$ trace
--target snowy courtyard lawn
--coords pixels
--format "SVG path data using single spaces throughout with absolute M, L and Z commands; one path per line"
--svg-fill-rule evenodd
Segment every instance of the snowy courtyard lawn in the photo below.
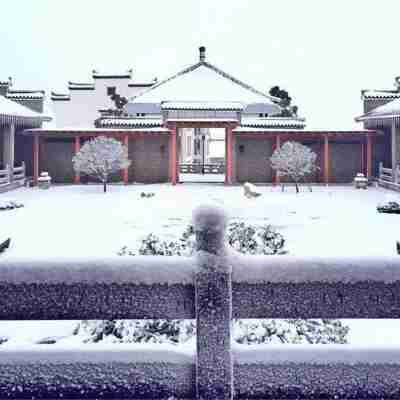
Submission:
M 192 210 L 199 204 L 213 204 L 224 207 L 232 220 L 255 224 L 272 224 L 286 239 L 286 248 L 290 255 L 344 256 L 349 255 L 392 255 L 396 254 L 395 241 L 400 239 L 400 215 L 380 214 L 375 210 L 378 203 L 389 199 L 400 198 L 398 194 L 382 189 L 357 190 L 351 187 L 314 187 L 311 193 L 304 186 L 297 196 L 293 187 L 287 187 L 284 193 L 277 187 L 258 187 L 263 196 L 253 199 L 244 198 L 242 186 L 231 187 L 215 184 L 184 184 L 173 187 L 169 184 L 154 185 L 111 186 L 105 195 L 99 185 L 79 186 L 56 186 L 49 190 L 21 189 L 12 192 L 0 194 L 0 201 L 15 200 L 24 204 L 23 208 L 0 212 L 0 239 L 12 237 L 10 249 L 0 255 L 0 259 L 12 257 L 41 257 L 52 256 L 63 257 L 76 256 L 95 257 L 116 255 L 123 245 L 134 250 L 143 236 L 153 232 L 164 239 L 177 239 L 191 220 Z M 367 321 L 352 325 L 350 340 L 354 342 L 396 343 L 396 335 L 389 332 L 388 327 L 400 326 L 397 321 L 373 323 Z M 0 336 L 11 329 L 10 323 L 0 323 Z M 154 192 L 154 197 L 144 198 L 139 195 L 143 192 Z M 66 330 L 64 323 L 53 333 L 58 335 Z M 53 335 L 47 325 L 45 336 Z M 22 331 L 14 326 L 15 331 Z
M 154 233 L 166 239 L 174 239 L 180 235 L 190 221 L 192 211 L 197 205 L 207 203 L 222 206 L 226 209 L 231 219 L 254 224 L 271 224 L 285 236 L 288 252 L 292 255 L 395 255 L 395 241 L 400 238 L 399 224 L 400 215 L 380 214 L 376 211 L 377 203 L 399 195 L 383 189 L 356 190 L 351 187 L 314 187 L 312 194 L 305 187 L 297 196 L 293 187 L 287 188 L 283 194 L 279 188 L 260 187 L 261 197 L 254 199 L 244 198 L 242 187 L 226 187 L 222 185 L 184 184 L 174 187 L 166 185 L 111 186 L 105 195 L 99 185 L 53 187 L 49 190 L 26 189 L 0 194 L 0 202 L 9 199 L 24 203 L 24 208 L 0 212 L 0 237 L 12 237 L 11 248 L 1 257 L 86 256 L 109 256 L 115 254 L 124 245 L 134 248 L 145 234 Z M 155 192 L 155 197 L 141 198 L 141 192 Z

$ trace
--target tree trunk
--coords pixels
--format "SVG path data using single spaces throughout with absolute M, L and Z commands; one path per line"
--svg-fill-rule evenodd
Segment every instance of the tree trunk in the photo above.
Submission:
M 296 180 L 295 184 L 296 190 L 296 194 L 300 193 L 299 192 L 298 182 Z
M 103 192 L 106 193 L 107 189 L 107 181 L 104 180 L 103 183 Z

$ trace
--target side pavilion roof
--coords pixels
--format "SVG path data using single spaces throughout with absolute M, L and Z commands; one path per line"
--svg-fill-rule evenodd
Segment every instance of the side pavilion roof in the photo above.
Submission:
M 280 107 L 274 103 L 280 100 L 269 95 L 262 91 L 258 90 L 225 72 L 205 60 L 205 54 L 201 53 L 199 62 L 158 83 L 130 99 L 131 104 L 134 103 L 155 103 L 160 104 L 164 102 L 195 102 L 199 104 L 203 103 L 241 103 L 244 105 L 256 103 L 262 103 L 268 105 L 270 114 L 276 113 L 280 111 Z
M 51 117 L 45 115 L 34 111 L 20 104 L 5 97 L 0 95 L 0 125 L 5 124 L 14 123 L 22 125 L 40 122 L 43 121 L 50 121 Z
M 375 119 L 382 119 L 400 117 L 400 99 L 396 99 L 386 104 L 377 107 L 372 110 L 361 116 L 356 118 L 356 122 Z

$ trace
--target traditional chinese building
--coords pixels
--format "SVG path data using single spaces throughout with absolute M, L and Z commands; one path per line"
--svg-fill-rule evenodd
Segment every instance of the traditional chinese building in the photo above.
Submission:
M 250 181 L 256 183 L 273 183 L 279 180 L 268 161 L 274 150 L 288 140 L 295 140 L 310 146 L 318 155 L 319 170 L 309 180 L 319 183 L 350 183 L 358 171 L 372 176 L 375 143 L 379 134 L 375 129 L 341 130 L 323 130 L 307 129 L 305 119 L 300 117 L 286 118 L 277 117 L 281 111 L 278 100 L 222 70 L 207 60 L 205 48 L 200 46 L 198 62 L 163 80 L 135 84 L 130 71 L 123 75 L 104 75 L 94 72 L 90 83 L 69 83 L 69 94 L 51 94 L 56 118 L 56 126 L 51 128 L 34 128 L 25 130 L 26 141 L 31 150 L 27 158 L 33 166 L 33 176 L 36 181 L 40 171 L 48 171 L 55 182 L 81 182 L 87 179 L 74 173 L 71 159 L 86 140 L 101 135 L 115 137 L 128 146 L 129 157 L 132 161 L 130 167 L 115 178 L 125 183 L 136 182 L 180 182 L 180 173 L 184 150 L 194 146 L 196 133 L 205 136 L 214 129 L 223 138 L 225 183 L 229 184 Z M 121 110 L 111 111 L 112 105 L 108 96 L 114 92 L 129 97 L 129 102 Z M 202 155 L 206 159 L 207 150 L 205 146 Z
M 386 168 L 390 168 L 394 171 L 400 160 L 400 77 L 395 77 L 394 89 L 362 90 L 361 95 L 363 102 L 363 106 L 364 114 L 356 118 L 356 121 L 363 122 L 365 128 L 375 130 L 382 133 L 376 140 L 374 156 L 375 172 L 377 172 L 377 164 L 381 161 Z
M 40 128 L 45 121 L 49 121 L 50 117 L 43 112 L 43 102 L 44 92 L 40 91 L 25 91 L 12 89 L 12 81 L 9 79 L 5 81 L 0 81 L 0 191 L 10 188 L 16 187 L 23 184 L 25 173 L 29 175 L 33 174 L 32 154 L 33 144 L 33 138 L 23 134 L 25 129 L 34 128 Z

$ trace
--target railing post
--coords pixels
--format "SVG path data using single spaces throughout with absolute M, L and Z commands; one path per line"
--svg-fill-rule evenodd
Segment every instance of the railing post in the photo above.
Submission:
M 10 164 L 6 164 L 5 169 L 5 170 L 7 174 L 6 177 L 7 175 L 7 180 L 8 182 L 6 183 L 11 183 L 12 181 L 12 170 L 10 166 L 8 165 Z
M 233 398 L 233 365 L 231 347 L 232 291 L 232 271 L 225 246 L 225 233 L 227 218 L 223 210 L 218 208 L 202 206 L 196 209 L 193 214 L 193 223 L 196 236 L 196 255 L 197 267 L 195 283 L 196 314 L 197 324 L 197 350 L 196 373 L 196 399 L 210 399 L 229 400 Z

